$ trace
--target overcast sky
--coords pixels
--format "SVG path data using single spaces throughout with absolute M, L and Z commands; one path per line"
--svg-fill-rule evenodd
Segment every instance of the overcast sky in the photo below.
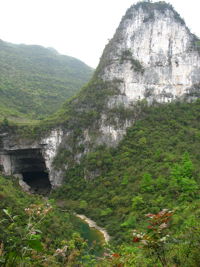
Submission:
M 122 17 L 130 6 L 139 1 L 133 0 L 0 0 L 0 39 L 14 43 L 35 44 L 42 45 L 46 47 L 53 47 L 60 53 L 78 58 L 87 64 L 93 67 L 97 66 L 100 57 L 107 42 L 113 35 Z M 192 32 L 200 37 L 200 27 L 199 22 L 200 4 L 199 0 L 170 0 L 166 2 L 171 3 L 184 19 Z

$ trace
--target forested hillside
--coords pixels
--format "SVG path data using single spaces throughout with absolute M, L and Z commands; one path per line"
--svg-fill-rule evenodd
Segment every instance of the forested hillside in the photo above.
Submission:
M 87 215 L 95 220 L 107 229 L 115 244 L 132 244 L 132 230 L 137 229 L 143 231 L 147 226 L 145 214 L 149 213 L 156 214 L 165 208 L 174 211 L 174 219 L 171 231 L 173 238 L 167 245 L 172 254 L 168 254 L 171 263 L 176 256 L 178 261 L 183 266 L 198 266 L 194 259 L 196 251 L 191 243 L 195 235 L 198 240 L 194 241 L 195 246 L 199 241 L 199 206 L 200 202 L 199 195 L 200 178 L 199 173 L 200 127 L 199 121 L 200 107 L 200 101 L 193 103 L 174 103 L 149 107 L 142 103 L 143 107 L 140 119 L 133 126 L 129 128 L 126 136 L 117 148 L 109 148 L 101 146 L 94 151 L 87 154 L 80 164 L 76 164 L 67 173 L 64 185 L 54 193 L 54 197 L 63 201 L 64 206 Z M 177 249 L 182 250 L 184 262 L 186 253 L 186 249 L 190 255 L 184 265 Z M 68 160 L 64 151 L 59 155 L 61 159 Z M 90 173 L 98 174 L 96 178 L 86 177 Z M 191 240 L 186 231 L 191 231 Z M 85 204 L 80 206 L 80 202 Z
M 22 192 L 14 179 L 0 177 L 1 218 L 0 227 L 1 234 L 0 259 L 3 264 L 6 260 L 8 264 L 2 266 L 12 266 L 12 261 L 29 266 L 71 266 L 76 263 L 80 266 L 131 266 L 171 266 L 198 267 L 200 262 L 198 248 L 200 241 L 199 221 L 200 189 L 199 163 L 200 137 L 200 101 L 193 103 L 176 103 L 156 105 L 149 107 L 143 101 L 139 104 L 141 108 L 140 118 L 133 126 L 129 128 L 125 137 L 116 149 L 102 146 L 87 154 L 79 164 L 74 164 L 68 171 L 63 185 L 51 194 L 50 198 L 55 200 L 47 203 L 44 199 L 34 196 L 29 196 Z M 112 247 L 108 249 L 105 257 L 95 258 L 81 237 L 72 233 L 77 231 L 77 227 L 69 216 L 75 212 L 85 214 L 107 229 L 112 238 L 111 243 Z M 61 152 L 54 164 L 69 160 L 66 150 Z M 96 172 L 97 176 L 93 179 L 86 175 Z M 30 220 L 36 228 L 30 228 Z M 41 215 L 42 221 L 37 222 Z
M 23 117 L 35 119 L 43 117 L 56 111 L 62 104 L 67 99 L 76 94 L 81 87 L 88 81 L 92 74 L 92 69 L 79 60 L 68 56 L 61 55 L 53 49 L 34 45 L 17 45 L 5 42 L 1 40 L 0 43 L 0 119 L 7 117 L 13 118 L 14 120 L 19 117 Z

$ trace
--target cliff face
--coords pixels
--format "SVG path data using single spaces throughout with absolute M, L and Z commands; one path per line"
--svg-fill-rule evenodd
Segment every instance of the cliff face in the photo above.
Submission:
M 195 36 L 190 33 L 184 22 L 174 10 L 172 7 L 164 3 L 146 3 L 144 2 L 131 7 L 123 18 L 117 31 L 114 37 L 105 49 L 102 59 L 106 62 L 99 74 L 102 79 L 106 81 L 117 79 L 121 80 L 119 86 L 120 94 L 114 98 L 110 99 L 110 103 L 122 103 L 128 105 L 132 102 L 139 100 L 146 99 L 150 103 L 154 100 L 161 103 L 165 102 L 169 102 L 178 98 L 182 98 L 188 94 L 193 92 L 194 86 L 199 88 L 200 78 L 200 57 L 198 52 L 195 48 Z
M 30 173 L 42 173 L 40 172 L 48 173 L 48 178 L 52 186 L 55 187 L 61 185 L 61 179 L 59 175 L 59 171 L 55 172 L 52 165 L 55 157 L 58 151 L 58 148 L 62 140 L 63 134 L 62 129 L 58 128 L 53 130 L 46 136 L 42 138 L 38 138 L 38 140 L 34 140 L 26 138 L 19 137 L 18 135 L 13 135 L 5 132 L 1 133 L 0 138 L 2 143 L 2 147 L 0 149 L 0 167 L 6 175 L 14 175 L 22 180 L 24 176 L 28 173 L 30 177 Z
M 113 38 L 106 47 L 102 56 L 97 72 L 97 76 L 104 81 L 118 81 L 118 94 L 112 96 L 107 103 L 108 108 L 112 109 L 122 105 L 126 108 L 131 108 L 136 103 L 144 99 L 150 104 L 154 102 L 165 103 L 177 100 L 184 100 L 191 101 L 199 97 L 200 87 L 200 55 L 197 45 L 198 38 L 191 33 L 177 12 L 169 5 L 163 2 L 154 3 L 142 2 L 131 7 L 124 16 Z M 123 125 L 115 127 L 112 125 L 104 125 L 108 118 L 107 114 L 103 114 L 102 119 L 101 132 L 112 142 L 118 143 L 124 135 L 127 127 L 134 121 L 133 119 L 125 120 Z
M 127 128 L 137 119 L 141 109 L 141 100 L 145 100 L 149 105 L 154 102 L 163 103 L 179 100 L 192 101 L 200 96 L 200 54 L 198 44 L 198 38 L 191 34 L 184 22 L 171 6 L 163 2 L 154 3 L 142 2 L 131 7 L 123 18 L 113 38 L 106 47 L 94 76 L 90 83 L 83 89 L 77 97 L 66 103 L 54 124 L 59 125 L 59 119 L 61 127 L 56 127 L 42 139 L 26 146 L 15 143 L 16 149 L 25 149 L 37 147 L 41 150 L 50 181 L 53 186 L 60 185 L 67 170 L 74 162 L 78 162 L 89 152 L 99 145 L 116 146 L 123 137 Z M 13 147 L 10 142 L 8 149 L 4 139 L 4 150 L 8 155 L 12 154 Z M 7 169 L 3 163 L 6 173 L 15 173 L 11 167 Z M 94 177 L 96 174 L 86 174 L 87 177 Z

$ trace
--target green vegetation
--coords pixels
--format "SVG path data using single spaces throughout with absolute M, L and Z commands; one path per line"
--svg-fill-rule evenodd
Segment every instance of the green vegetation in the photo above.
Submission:
M 164 208 L 175 210 L 171 233 L 176 241 L 169 244 L 170 248 L 168 256 L 172 262 L 178 266 L 197 266 L 195 250 L 190 247 L 193 239 L 188 239 L 188 231 L 192 233 L 190 237 L 194 238 L 196 230 L 198 238 L 195 242 L 199 243 L 199 225 L 198 221 L 200 200 L 199 195 L 200 176 L 199 171 L 200 127 L 199 123 L 200 101 L 193 103 L 180 103 L 166 104 L 144 108 L 139 120 L 127 132 L 126 136 L 117 148 L 107 148 L 102 146 L 87 154 L 80 164 L 75 164 L 67 171 L 64 185 L 53 194 L 54 198 L 62 200 L 68 208 L 85 214 L 95 220 L 100 225 L 106 228 L 113 238 L 114 244 L 130 246 L 132 229 L 139 228 L 142 232 L 146 227 L 143 216 L 148 213 L 157 213 Z M 152 263 L 153 259 L 145 254 L 146 260 Z M 190 255 L 186 262 L 185 249 Z M 97 177 L 91 179 L 90 173 L 95 173 Z M 63 159 L 69 157 L 62 151 Z M 84 203 L 80 208 L 80 201 Z M 146 266 L 144 261 L 142 266 Z
M 133 57 L 132 52 L 129 50 L 124 50 L 122 53 L 120 60 L 120 64 L 123 64 L 125 60 L 126 61 L 130 61 L 132 66 L 133 67 L 131 67 L 134 71 L 143 73 L 144 72 L 144 68 L 140 62 L 140 61 L 134 58 Z
M 26 214 L 27 208 L 34 214 L 40 209 L 44 212 L 47 208 L 40 199 L 27 196 L 16 188 L 12 190 L 10 182 L 1 177 L 3 184 L 1 213 L 3 226 L 0 233 L 2 247 L 0 253 L 2 262 L 8 261 L 7 267 L 13 266 L 8 262 L 13 260 L 13 252 L 17 251 L 19 256 L 14 259 L 20 264 L 25 262 L 31 266 L 45 266 L 41 261 L 45 255 L 47 266 L 72 266 L 76 264 L 83 266 L 121 266 L 170 266 L 175 264 L 182 267 L 199 266 L 199 258 L 197 248 L 200 242 L 199 207 L 200 202 L 199 195 L 200 178 L 199 174 L 200 126 L 199 122 L 200 106 L 199 100 L 194 103 L 175 103 L 149 106 L 143 101 L 139 102 L 131 111 L 121 106 L 109 110 L 106 106 L 107 98 L 118 93 L 116 85 L 121 81 L 108 82 L 94 79 L 77 94 L 79 95 L 67 101 L 61 110 L 47 119 L 41 124 L 34 127 L 29 127 L 32 136 L 40 135 L 50 127 L 60 125 L 72 133 L 68 138 L 68 142 L 75 145 L 69 147 L 62 147 L 54 163 L 59 170 L 67 162 L 69 167 L 66 173 L 66 178 L 62 187 L 53 192 L 51 198 L 55 199 L 56 205 L 46 214 L 40 225 L 36 225 L 40 232 L 36 232 L 36 236 L 31 234 L 31 228 L 23 226 L 28 225 Z M 129 128 L 126 135 L 117 148 L 111 148 L 100 146 L 95 148 L 85 155 L 80 164 L 74 163 L 74 154 L 78 152 L 85 152 L 85 146 L 79 142 L 84 130 L 90 128 L 95 136 L 102 110 L 108 114 L 114 124 L 116 114 L 122 123 L 126 118 L 136 118 L 135 124 Z M 98 225 L 106 228 L 112 237 L 112 247 L 108 249 L 107 256 L 97 260 L 86 245 L 81 237 L 73 234 L 77 229 L 69 214 L 74 212 L 82 213 L 95 220 Z M 173 211 L 173 218 L 163 234 L 151 232 L 144 215 L 150 213 L 156 216 L 160 216 L 160 211 L 166 208 Z M 132 242 L 132 233 L 135 228 L 142 238 L 137 241 Z M 1 126 L 7 129 L 15 129 L 8 120 L 4 119 Z M 27 230 L 20 233 L 21 239 L 18 234 L 17 228 Z M 142 241 L 142 248 L 138 248 L 135 244 Z M 26 127 L 21 127 L 22 134 L 26 134 Z M 23 194 L 23 199 L 18 200 L 17 194 Z M 66 219 L 60 209 L 70 211 L 65 213 Z M 15 238 L 6 243 L 13 234 Z M 70 243 L 73 249 L 66 250 Z M 3 228 L 9 229 L 3 235 Z M 58 247 L 61 255 L 56 255 Z M 55 221 L 60 231 L 55 227 Z M 149 241 L 156 242 L 155 246 Z M 52 244 L 49 249 L 48 241 Z M 148 246 L 143 246 L 146 241 Z M 8 185 L 10 188 L 5 190 Z
M 94 255 L 99 249 L 100 239 L 93 235 L 88 244 L 83 238 L 88 237 L 88 226 L 82 223 L 66 210 L 64 210 L 61 202 L 57 207 L 53 200 L 46 200 L 36 195 L 32 196 L 28 195 L 21 190 L 16 180 L 11 177 L 4 178 L 0 174 L 0 261 L 0 265 L 5 267 L 38 266 L 74 266 L 75 263 L 82 267 L 83 261 L 86 266 L 92 266 Z M 99 241 L 93 244 L 94 238 Z M 90 263 L 92 265 L 86 265 Z
M 200 39 L 195 35 L 193 35 L 194 48 L 198 51 L 199 55 L 200 55 Z
M 101 116 L 102 109 L 105 112 L 110 111 L 109 110 L 106 104 L 109 97 L 118 93 L 118 84 L 122 81 L 116 80 L 110 82 L 106 82 L 100 79 L 92 79 L 88 84 L 83 87 L 77 95 L 66 101 L 62 107 L 55 113 L 49 116 L 40 122 L 38 123 L 27 125 L 10 123 L 9 131 L 17 133 L 22 137 L 33 138 L 38 138 L 43 135 L 51 129 L 57 127 L 55 126 L 61 127 L 70 131 L 72 136 L 67 139 L 72 138 L 72 142 L 75 144 L 75 140 L 82 137 L 83 131 L 89 127 L 93 130 L 95 134 L 99 126 L 98 123 Z M 3 126 L 3 121 L 0 125 L 1 129 Z
M 59 54 L 55 50 L 33 45 L 16 45 L 0 41 L 0 121 L 5 117 L 15 120 L 26 121 L 30 119 L 38 119 L 54 112 L 69 98 L 76 94 L 83 85 L 88 81 L 92 74 L 92 69 L 77 59 Z

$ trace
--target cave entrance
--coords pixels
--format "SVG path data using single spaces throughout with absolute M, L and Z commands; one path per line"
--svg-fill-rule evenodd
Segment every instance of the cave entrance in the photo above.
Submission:
M 51 184 L 49 180 L 49 177 L 48 172 L 42 171 L 35 171 L 33 172 L 24 172 L 22 173 L 23 179 L 23 181 L 27 183 L 30 187 L 32 192 L 36 194 L 46 195 L 50 193 L 51 188 Z
M 28 149 L 22 149 L 9 151 L 10 157 L 11 155 L 12 174 L 18 175 L 25 183 L 29 185 L 30 189 L 30 192 L 37 194 L 48 195 L 46 194 L 50 193 L 51 188 L 51 184 L 49 179 L 49 175 L 47 170 L 44 158 L 42 152 L 42 150 L 38 148 L 32 148 Z

